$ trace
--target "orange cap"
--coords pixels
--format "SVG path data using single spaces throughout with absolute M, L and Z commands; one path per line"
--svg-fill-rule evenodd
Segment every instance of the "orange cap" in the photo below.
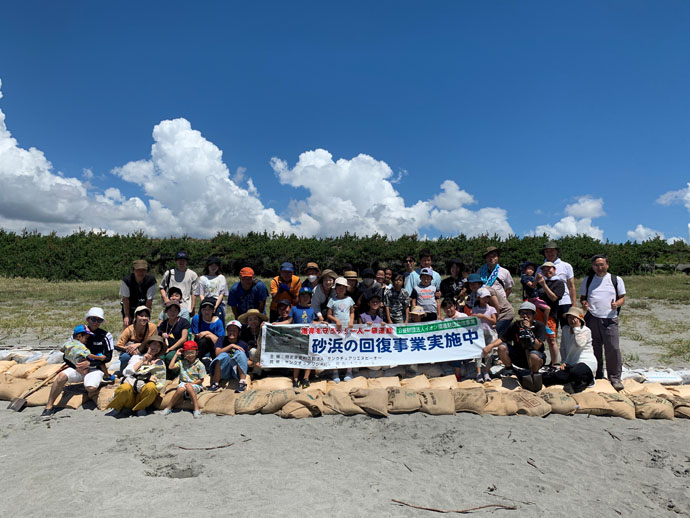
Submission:
M 254 272 L 252 268 L 248 267 L 245 267 L 241 269 L 239 273 L 240 277 L 252 277 L 254 276 Z

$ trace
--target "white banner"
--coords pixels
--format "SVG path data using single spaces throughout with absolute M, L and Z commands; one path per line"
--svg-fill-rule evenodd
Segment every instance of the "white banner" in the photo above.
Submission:
M 484 334 L 479 321 L 475 316 L 462 319 L 409 324 L 377 325 L 356 325 L 352 328 L 339 330 L 333 325 L 315 323 L 311 324 L 281 325 L 264 324 L 261 357 L 261 364 L 267 368 L 294 368 L 323 370 L 338 368 L 398 365 L 431 363 L 480 358 L 485 345 Z

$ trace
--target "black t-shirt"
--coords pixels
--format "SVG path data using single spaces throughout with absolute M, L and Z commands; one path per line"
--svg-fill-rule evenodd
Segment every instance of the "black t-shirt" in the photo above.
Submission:
M 516 346 L 519 346 L 519 332 L 521 325 L 521 321 L 513 321 L 508 328 L 504 331 L 500 337 L 501 340 L 506 343 L 511 343 Z M 544 351 L 544 345 L 546 333 L 544 323 L 538 321 L 534 321 L 531 328 L 535 336 L 535 338 L 541 342 L 541 347 L 536 350 Z
M 537 296 L 549 305 L 550 309 L 550 315 L 555 317 L 557 312 L 560 300 L 564 294 L 565 290 L 565 284 L 561 279 L 555 276 L 550 279 L 546 279 L 546 283 L 549 288 L 557 297 L 555 301 L 551 300 L 545 292 L 543 288 L 539 287 L 537 290 Z
M 172 326 L 170 326 L 167 319 L 161 322 L 158 328 L 158 334 L 162 336 L 164 332 L 170 335 L 169 342 L 169 346 L 173 345 L 176 342 L 180 339 L 183 330 L 189 328 L 189 323 L 187 319 L 182 318 L 178 318 L 177 322 Z
M 218 339 L 215 345 L 213 354 L 214 358 L 216 357 L 215 348 L 222 348 L 230 345 L 230 340 L 228 336 L 223 336 Z M 250 346 L 246 342 L 241 339 L 239 339 L 236 345 L 242 348 L 247 356 L 249 356 Z
M 96 365 L 100 363 L 107 363 L 112 359 L 113 345 L 112 336 L 106 331 L 100 328 L 97 328 L 93 335 L 89 335 L 86 345 L 92 354 L 98 355 L 101 354 L 105 356 L 105 360 L 101 362 L 97 360 L 90 360 L 92 365 Z
M 442 280 L 440 286 L 441 297 L 446 298 L 457 297 L 462 289 L 464 284 L 462 279 L 450 276 Z

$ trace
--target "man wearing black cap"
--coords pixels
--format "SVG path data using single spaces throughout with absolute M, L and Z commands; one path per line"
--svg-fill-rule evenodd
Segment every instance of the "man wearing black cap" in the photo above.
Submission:
M 148 263 L 144 260 L 134 260 L 132 266 L 132 273 L 131 273 L 122 278 L 119 294 L 122 298 L 121 302 L 123 321 L 123 329 L 127 327 L 134 322 L 134 311 L 136 307 L 145 306 L 151 309 L 156 289 L 156 280 L 153 275 L 148 273 Z
M 169 299 L 168 292 L 169 288 L 174 287 L 178 287 L 182 293 L 181 305 L 189 311 L 190 316 L 194 314 L 194 310 L 196 302 L 196 294 L 198 283 L 198 275 L 193 271 L 188 268 L 189 257 L 185 251 L 178 251 L 175 257 L 176 267 L 166 271 L 159 286 L 163 304 L 167 303 Z

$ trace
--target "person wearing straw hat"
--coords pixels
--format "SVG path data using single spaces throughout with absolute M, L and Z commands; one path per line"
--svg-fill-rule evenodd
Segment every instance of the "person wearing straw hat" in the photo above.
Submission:
M 67 382 L 74 383 L 83 382 L 90 398 L 95 396 L 104 378 L 104 373 L 100 366 L 105 365 L 112 359 L 113 345 L 113 339 L 111 334 L 99 326 L 105 321 L 104 310 L 99 307 L 91 307 L 85 315 L 86 321 L 86 326 L 90 332 L 86 344 L 90 352 L 102 359 L 96 360 L 85 360 L 77 364 L 75 368 L 70 367 L 59 373 L 52 384 L 47 403 L 41 417 L 49 418 L 54 412 L 54 402 L 61 393 Z
M 562 328 L 560 351 L 562 362 L 556 370 L 543 374 L 543 382 L 545 386 L 557 384 L 570 384 L 569 388 L 575 393 L 580 392 L 589 386 L 594 384 L 594 377 L 597 367 L 597 360 L 594 354 L 591 331 L 585 324 L 585 319 L 581 309 L 572 306 L 565 314 L 567 325 Z
M 315 287 L 312 296 L 311 306 L 319 319 L 324 320 L 327 313 L 327 305 L 330 299 L 335 298 L 335 292 L 334 285 L 337 275 L 333 270 L 325 269 L 321 274 Z
M 116 388 L 113 399 L 106 408 L 114 410 L 108 414 L 115 417 L 122 414 L 124 409 L 134 411 L 139 418 L 147 415 L 147 408 L 152 405 L 156 398 L 165 387 L 166 375 L 166 365 L 160 357 L 165 345 L 162 337 L 158 335 L 152 335 L 143 343 L 143 350 L 138 354 L 133 355 L 123 370 L 124 379 L 120 386 Z
M 499 265 L 499 256 L 501 251 L 497 247 L 489 246 L 483 255 L 485 262 L 477 272 L 481 278 L 484 286 L 493 288 L 507 300 L 515 284 L 509 271 Z
M 258 375 L 262 371 L 260 362 L 261 344 L 261 334 L 263 325 L 269 318 L 264 314 L 255 309 L 251 309 L 240 316 L 238 320 L 242 325 L 240 333 L 240 340 L 247 344 L 248 367 L 253 368 L 253 373 Z
M 320 268 L 316 262 L 308 262 L 304 269 L 304 274 L 308 277 L 302 282 L 301 287 L 305 287 L 310 288 L 314 290 L 319 280 Z
M 567 324 L 564 314 L 574 305 L 577 306 L 577 293 L 574 281 L 574 272 L 572 266 L 560 258 L 561 249 L 555 241 L 547 241 L 542 248 L 541 252 L 546 261 L 554 263 L 556 270 L 556 275 L 563 281 L 566 286 L 564 293 L 559 302 L 556 316 L 558 325 L 563 326 Z M 537 273 L 541 273 L 541 269 L 537 269 Z
M 240 280 L 231 286 L 229 291 L 228 300 L 228 304 L 231 308 L 234 316 L 236 319 L 241 315 L 251 309 L 256 309 L 260 312 L 264 312 L 267 298 L 269 293 L 265 284 L 261 281 L 256 279 L 254 270 L 249 267 L 243 267 L 239 273 Z
M 121 300 L 121 309 L 123 321 L 123 329 L 127 328 L 134 320 L 134 309 L 143 305 L 152 308 L 152 301 L 156 292 L 156 280 L 154 276 L 148 273 L 148 264 L 146 260 L 135 260 L 132 264 L 132 272 L 124 277 L 121 282 L 119 293 Z
M 150 320 L 150 309 L 146 306 L 139 306 L 134 311 L 135 321 L 122 332 L 114 348 L 119 352 L 120 370 L 121 375 L 133 355 L 143 350 L 143 343 L 151 336 L 157 334 L 157 327 Z

